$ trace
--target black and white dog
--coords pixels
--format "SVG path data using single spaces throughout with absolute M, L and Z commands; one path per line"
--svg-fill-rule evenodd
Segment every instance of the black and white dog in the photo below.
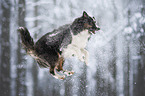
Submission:
M 64 79 L 65 77 L 65 75 L 60 75 L 56 73 L 56 69 L 58 72 L 62 72 L 67 75 L 72 75 L 74 72 L 63 70 L 63 66 L 64 58 L 68 58 L 72 56 L 74 56 L 78 57 L 79 60 L 85 62 L 87 65 L 88 63 L 88 56 L 89 56 L 87 51 L 85 48 L 87 42 L 89 37 L 93 34 L 96 32 L 94 31 L 100 30 L 100 28 L 96 26 L 94 18 L 92 18 L 84 11 L 82 16 L 74 20 L 75 21 L 71 24 L 68 24 L 61 27 L 53 31 L 48 33 L 43 36 L 34 44 L 32 37 L 31 38 L 29 31 L 28 32 L 27 28 L 21 27 L 19 27 L 18 31 L 20 32 L 21 40 L 22 38 L 22 43 L 28 54 L 32 56 L 36 60 L 40 67 L 41 67 L 45 68 L 50 67 L 50 72 L 52 75 L 53 76 L 58 79 Z

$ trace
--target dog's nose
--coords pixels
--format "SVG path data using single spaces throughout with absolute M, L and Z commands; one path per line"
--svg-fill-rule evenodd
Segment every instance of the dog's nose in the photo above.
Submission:
M 99 26 L 97 29 L 98 30 L 100 30 Z
M 96 30 L 100 30 L 100 27 L 96 25 L 95 28 Z

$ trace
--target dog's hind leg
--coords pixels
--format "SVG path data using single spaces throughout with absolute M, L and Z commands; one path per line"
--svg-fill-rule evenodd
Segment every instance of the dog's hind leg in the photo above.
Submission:
M 48 52 L 47 50 L 44 54 L 40 55 L 43 57 L 43 61 L 46 61 L 47 64 L 49 64 L 49 71 L 51 75 L 57 79 L 59 79 L 63 80 L 65 77 L 65 75 L 60 75 L 56 73 L 56 68 L 58 64 L 59 59 L 59 55 L 57 54 L 56 50 L 49 48 L 47 48 Z M 46 65 L 44 64 L 43 64 L 44 66 Z
M 63 70 L 64 58 L 62 57 L 60 57 L 58 62 L 57 69 L 58 73 L 60 71 L 64 71 Z
M 57 67 L 57 71 L 60 72 L 61 72 L 67 75 L 68 76 L 70 76 L 74 74 L 74 72 L 72 71 L 68 71 L 63 69 L 64 58 L 59 55 L 60 56 L 59 59 Z
M 51 67 L 50 68 L 50 74 L 57 79 L 60 79 L 62 80 L 66 77 L 64 75 L 60 75 L 56 73 L 55 68 Z

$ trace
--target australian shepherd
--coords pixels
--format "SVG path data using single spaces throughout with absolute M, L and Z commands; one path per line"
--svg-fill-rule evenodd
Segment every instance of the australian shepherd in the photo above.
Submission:
M 87 50 L 85 48 L 87 42 L 90 36 L 100 29 L 95 23 L 96 23 L 94 19 L 94 18 L 91 17 L 84 11 L 82 16 L 78 18 L 77 18 L 70 24 L 65 25 L 60 27 L 59 28 L 54 30 L 51 32 L 49 32 L 43 36 L 35 43 L 34 43 L 32 38 L 30 35 L 29 31 L 24 27 L 19 27 L 18 31 L 20 32 L 21 40 L 22 40 L 22 44 L 27 53 L 35 59 L 40 67 L 45 68 L 49 67 L 50 69 L 49 71 L 51 75 L 58 79 L 64 79 L 66 75 L 61 75 L 56 73 L 58 72 L 62 72 L 63 74 L 70 75 L 71 75 L 75 72 L 64 70 L 63 67 L 64 59 L 68 58 L 72 56 L 76 56 L 79 60 L 88 64 L 88 59 L 89 55 Z

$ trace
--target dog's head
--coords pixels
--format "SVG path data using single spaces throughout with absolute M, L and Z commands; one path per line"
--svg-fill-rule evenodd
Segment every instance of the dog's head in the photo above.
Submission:
M 83 18 L 84 25 L 84 29 L 89 29 L 87 30 L 91 33 L 96 33 L 94 32 L 100 30 L 100 29 L 96 24 L 95 18 L 93 17 L 94 18 L 90 17 L 84 10 L 83 14 L 82 18 Z
M 90 17 L 84 10 L 83 14 L 84 15 L 80 17 L 76 19 L 75 19 L 71 26 L 72 29 L 74 34 L 77 34 L 83 30 L 87 29 L 89 32 L 90 33 L 96 33 L 94 32 L 100 30 L 100 29 L 97 25 L 96 27 L 96 22 L 94 18 Z

